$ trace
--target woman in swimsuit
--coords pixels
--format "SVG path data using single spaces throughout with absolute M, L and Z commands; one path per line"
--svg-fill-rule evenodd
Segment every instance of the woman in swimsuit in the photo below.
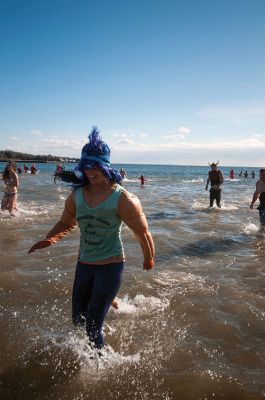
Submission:
M 16 172 L 16 163 L 12 161 L 9 161 L 3 173 L 2 177 L 5 183 L 4 196 L 1 203 L 1 210 L 3 211 L 8 210 L 11 216 L 15 216 L 15 211 L 17 211 L 17 207 L 16 206 L 18 189 L 19 183 L 18 176 Z

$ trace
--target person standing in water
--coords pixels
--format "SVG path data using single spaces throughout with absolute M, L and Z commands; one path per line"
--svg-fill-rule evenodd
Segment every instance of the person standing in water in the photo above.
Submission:
M 151 270 L 154 266 L 154 243 L 139 199 L 120 186 L 121 176 L 117 171 L 112 169 L 110 163 L 110 150 L 107 144 L 102 141 L 98 130 L 95 126 L 89 136 L 89 142 L 83 147 L 80 162 L 74 171 L 62 171 L 54 175 L 58 178 L 74 184 L 74 189 L 66 200 L 64 210 L 60 220 L 43 239 L 32 246 L 29 253 L 52 245 L 71 231 L 78 224 L 81 233 L 80 244 L 72 295 L 72 318 L 74 325 L 85 327 L 92 347 L 99 349 L 105 345 L 102 333 L 102 326 L 110 306 L 118 292 L 120 287 L 125 258 L 121 236 L 121 227 L 122 221 L 133 231 L 140 245 L 143 256 L 143 270 Z
M 257 199 L 259 198 L 260 203 L 258 207 L 259 213 L 260 222 L 260 226 L 261 230 L 265 230 L 265 168 L 261 168 L 259 172 L 260 172 L 260 178 L 257 182 L 256 185 L 256 189 L 253 195 L 252 201 L 250 205 L 250 209 L 252 210 Z
M 212 162 L 214 163 L 209 164 L 211 168 L 211 169 L 208 173 L 208 178 L 206 184 L 205 190 L 208 190 L 209 182 L 211 186 L 210 191 L 210 208 L 214 207 L 213 206 L 214 200 L 216 201 L 217 207 L 221 208 L 221 186 L 223 183 L 223 176 L 222 172 L 218 168 L 219 161 L 216 163 Z
M 7 164 L 2 176 L 2 178 L 4 181 L 5 185 L 4 196 L 1 203 L 1 210 L 3 211 L 8 210 L 11 216 L 15 216 L 15 211 L 17 211 L 17 201 L 19 182 L 18 176 L 16 172 L 16 163 L 10 160 Z
M 142 186 L 144 186 L 146 181 L 147 181 L 144 176 L 145 175 L 141 175 L 139 179 Z
M 126 171 L 122 168 L 120 170 L 120 174 L 123 180 L 124 178 L 125 180 L 126 175 Z
M 229 178 L 232 180 L 234 180 L 235 176 L 235 172 L 234 169 L 231 169 L 229 174 Z
M 33 174 L 33 175 L 37 173 L 37 169 L 35 164 L 34 162 L 31 166 L 31 174 Z

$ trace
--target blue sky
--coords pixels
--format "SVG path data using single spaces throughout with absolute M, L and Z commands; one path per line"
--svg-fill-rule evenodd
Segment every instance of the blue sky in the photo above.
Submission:
M 140 0 L 107 1 L 55 0 L 0 0 L 0 111 L 0 149 L 10 149 L 36 154 L 49 154 L 73 157 L 78 157 L 93 125 L 98 126 L 105 141 L 110 145 L 112 152 L 112 162 L 205 165 L 209 162 L 219 160 L 222 165 L 265 166 L 265 1 L 261 0 Z

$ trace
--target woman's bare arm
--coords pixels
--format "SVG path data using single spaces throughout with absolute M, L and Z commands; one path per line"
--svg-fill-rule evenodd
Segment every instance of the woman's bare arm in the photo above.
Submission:
M 119 201 L 118 210 L 119 215 L 122 220 L 134 233 L 141 247 L 144 259 L 143 265 L 144 269 L 152 269 L 154 266 L 154 259 L 155 249 L 153 239 L 151 234 L 148 228 L 148 224 L 140 202 L 138 198 L 130 193 L 124 190 L 122 193 Z
M 38 242 L 34 244 L 31 248 L 28 253 L 30 253 L 43 248 L 48 247 L 55 243 L 62 238 L 70 233 L 76 226 L 76 220 L 75 216 L 76 214 L 76 210 L 73 191 L 67 198 L 65 203 L 65 207 L 63 212 L 61 218 L 55 225 L 47 234 L 45 239 Z

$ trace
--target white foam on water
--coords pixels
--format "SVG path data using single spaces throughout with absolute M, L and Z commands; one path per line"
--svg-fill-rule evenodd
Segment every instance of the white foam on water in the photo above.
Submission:
M 116 298 L 119 307 L 117 311 L 112 309 L 110 311 L 116 314 L 128 314 L 126 315 L 135 314 L 143 314 L 148 313 L 153 310 L 162 310 L 169 305 L 161 299 L 153 296 L 146 296 L 139 294 L 134 297 L 133 299 L 129 299 L 127 295 L 122 298 Z
M 209 292 L 214 292 L 220 287 L 217 285 L 209 285 L 205 279 L 198 275 L 190 273 L 182 272 L 166 271 L 161 273 L 152 279 L 157 283 L 167 289 L 178 290 L 178 292 L 181 287 L 185 291 L 198 291 L 206 293 Z
M 201 283 L 205 283 L 205 280 L 199 276 L 191 273 L 181 272 L 167 271 L 165 271 L 160 273 L 155 277 L 153 278 L 155 282 L 159 283 L 163 286 L 170 286 L 175 285 L 175 284 L 180 282 L 185 283 L 191 283 L 201 281 Z
M 44 206 L 30 204 L 29 206 L 25 206 L 21 204 L 18 204 L 18 216 L 24 216 L 43 215 L 43 214 L 47 215 L 49 212 L 49 210 L 48 209 L 43 207 Z
M 201 183 L 205 180 L 202 178 L 197 178 L 195 179 L 188 179 L 186 180 L 184 179 L 180 182 L 185 183 Z
M 232 204 L 226 205 L 225 202 L 221 202 L 221 208 L 217 207 L 215 203 L 214 204 L 214 205 L 211 209 L 209 206 L 209 200 L 207 197 L 207 200 L 202 199 L 198 200 L 199 199 L 194 200 L 191 208 L 197 210 L 201 211 L 205 210 L 214 211 L 218 210 L 219 211 L 223 210 L 224 211 L 231 211 L 239 209 L 237 208 L 239 207 L 234 204 Z
M 9 219 L 13 218 L 15 217 L 11 217 L 8 211 L 0 211 L 0 220 L 11 220 Z
M 135 183 L 135 182 L 139 183 L 139 179 L 134 178 L 130 179 L 127 178 L 122 181 L 124 182 L 131 182 Z
M 199 210 L 200 211 L 209 209 L 209 204 L 208 199 L 206 204 L 206 201 L 200 200 L 202 201 L 198 200 L 194 200 L 192 205 L 191 208 L 197 210 Z
M 37 216 L 46 215 L 48 214 L 50 210 L 39 205 L 37 206 L 30 204 L 26 206 L 22 203 L 18 203 L 17 207 L 18 209 L 15 213 L 15 215 L 11 217 L 8 211 L 2 211 L 0 214 L 0 220 L 13 220 L 26 219 L 30 218 L 31 219 Z
M 249 222 L 249 223 L 244 225 L 243 228 L 243 232 L 247 234 L 251 234 L 259 232 L 259 227 L 253 223 Z
M 237 210 L 238 208 L 237 206 L 232 204 L 228 205 L 224 204 L 226 203 L 221 203 L 221 210 L 228 211 Z M 220 210 L 218 207 L 217 208 Z
M 62 338 L 62 336 L 54 337 L 52 340 L 51 348 L 57 348 L 57 356 L 61 352 L 63 356 L 59 356 L 59 365 L 60 363 L 61 357 L 64 357 L 65 351 L 71 351 L 74 356 L 73 369 L 75 363 L 81 370 L 82 374 L 85 373 L 86 380 L 89 375 L 89 379 L 95 381 L 99 379 L 104 374 L 109 373 L 110 369 L 116 366 L 120 366 L 123 364 L 134 364 L 140 362 L 140 352 L 132 355 L 124 355 L 113 350 L 112 346 L 104 346 L 104 348 L 100 350 L 100 355 L 97 349 L 92 349 L 85 331 L 81 331 L 70 332 Z M 49 345 L 45 347 L 45 351 L 50 346 Z
M 58 192 L 61 193 L 69 193 L 69 188 L 60 186 L 58 186 L 57 189 Z

